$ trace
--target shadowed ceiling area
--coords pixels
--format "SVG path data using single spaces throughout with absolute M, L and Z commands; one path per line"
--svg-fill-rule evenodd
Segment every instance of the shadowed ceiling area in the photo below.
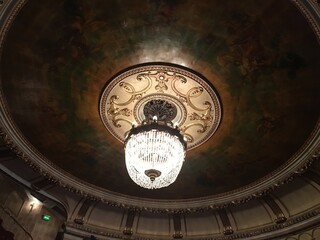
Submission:
M 214 0 L 208 1 L 174 0 L 144 1 L 67 0 L 63 1 L 47 0 L 42 2 L 31 0 L 22 8 L 9 30 L 3 46 L 1 66 L 2 89 L 11 118 L 21 135 L 30 143 L 31 151 L 41 154 L 41 158 L 57 167 L 59 171 L 101 189 L 135 197 L 158 199 L 188 199 L 223 194 L 252 184 L 282 168 L 300 151 L 311 136 L 319 116 L 319 104 L 320 48 L 312 29 L 296 7 L 289 1 L 281 0 L 257 1 L 253 0 L 227 1 Z M 175 183 L 166 188 L 158 190 L 146 190 L 134 184 L 129 177 L 125 168 L 123 145 L 106 130 L 100 118 L 98 108 L 101 92 L 111 78 L 124 69 L 140 64 L 153 62 L 180 65 L 198 73 L 206 78 L 219 94 L 223 111 L 221 123 L 215 134 L 201 146 L 187 152 L 186 160 Z

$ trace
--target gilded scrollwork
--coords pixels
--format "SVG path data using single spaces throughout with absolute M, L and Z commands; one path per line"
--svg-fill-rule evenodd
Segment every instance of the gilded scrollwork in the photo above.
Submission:
M 116 120 L 116 117 L 123 116 L 129 116 L 133 113 L 132 112 L 131 110 L 127 108 L 123 108 L 121 109 L 118 107 L 116 107 L 115 100 L 116 99 L 118 99 L 118 96 L 115 96 L 115 95 L 110 98 L 109 107 L 107 111 L 107 113 L 112 122 L 114 126 L 118 128 L 122 125 L 118 123 L 121 121 L 123 121 L 129 123 L 131 126 L 131 122 L 123 118 L 117 118 Z
M 101 100 L 100 114 L 105 125 L 112 135 L 116 137 L 119 141 L 124 142 L 127 131 L 131 129 L 132 125 L 140 124 L 147 118 L 157 116 L 158 120 L 164 118 L 175 126 L 178 126 L 186 140 L 188 150 L 195 148 L 211 137 L 217 129 L 221 118 L 221 109 L 219 100 L 216 94 L 209 84 L 202 77 L 177 66 L 169 66 L 157 65 L 143 66 L 129 69 L 127 72 L 123 72 L 112 80 L 102 95 Z M 151 105 L 147 103 L 155 103 L 154 101 L 162 101 L 170 103 L 173 108 L 167 108 L 161 104 Z M 158 111 L 166 113 L 158 115 Z M 174 115 L 171 110 L 175 109 Z
M 186 95 L 178 90 L 176 86 L 177 81 L 179 81 L 183 84 L 186 84 L 187 83 L 187 79 L 184 77 L 180 75 L 174 74 L 174 76 L 171 82 L 171 87 L 172 89 L 178 97 L 181 102 L 187 102 L 187 100 Z
M 184 84 L 187 83 L 187 79 L 185 77 L 177 75 L 176 74 L 174 78 L 173 78 L 171 86 L 172 86 L 172 89 L 180 99 L 181 100 L 185 102 L 192 108 L 197 111 L 208 111 L 209 108 L 211 112 L 212 104 L 208 101 L 206 101 L 202 104 L 206 106 L 207 107 L 203 108 L 199 107 L 194 104 L 191 99 L 200 97 L 204 91 L 203 87 L 199 86 L 194 87 L 188 90 L 186 94 L 178 90 L 177 85 L 176 87 L 176 82 L 179 81 Z
M 212 105 L 208 102 L 206 102 L 207 107 L 208 106 L 204 113 L 200 114 L 194 112 L 190 114 L 189 115 L 189 119 L 192 121 L 199 121 L 197 122 L 193 122 L 189 124 L 182 127 L 181 130 L 182 134 L 187 138 L 187 142 L 193 142 L 193 138 L 192 135 L 187 133 L 187 130 L 191 128 L 192 127 L 196 127 L 198 128 L 197 132 L 199 133 L 203 133 L 208 130 L 213 121 L 213 116 L 212 118 L 211 111 Z
M 117 101 L 120 97 L 117 95 L 113 95 L 111 96 L 108 104 L 109 108 L 107 110 L 107 114 L 112 123 L 116 128 L 120 128 L 121 126 L 122 125 L 118 122 L 126 122 L 127 124 L 132 125 L 132 122 L 125 118 L 123 117 L 128 117 L 132 115 L 132 109 L 131 111 L 128 107 L 122 108 L 118 108 L 121 106 L 126 106 L 132 102 L 141 98 L 143 94 L 147 92 L 151 87 L 152 85 L 152 80 L 151 78 L 148 74 L 144 73 L 143 74 L 139 74 L 136 78 L 136 80 L 141 81 L 145 80 L 148 83 L 142 89 L 138 90 L 137 91 L 133 85 L 133 84 L 123 81 L 121 81 L 118 85 L 125 93 L 125 94 L 130 96 L 128 100 L 121 102 Z
M 151 88 L 152 84 L 152 80 L 151 76 L 147 73 L 141 73 L 143 74 L 139 74 L 136 78 L 136 80 L 141 81 L 146 80 L 147 82 L 146 86 L 144 87 L 140 90 L 136 90 L 134 86 L 130 83 L 126 82 L 123 81 L 119 83 L 119 87 L 123 90 L 130 96 L 129 100 L 128 100 L 124 102 L 119 102 L 115 100 L 120 98 L 118 97 L 120 96 L 112 95 L 111 98 L 114 104 L 120 106 L 125 106 L 129 104 L 135 100 L 137 100 L 141 98 L 143 94 L 144 94 Z
M 176 75 L 171 82 L 172 89 L 178 97 L 190 107 L 194 110 L 193 112 L 188 114 L 189 116 L 189 120 L 193 122 L 189 124 L 184 126 L 181 130 L 188 140 L 189 142 L 193 142 L 193 138 L 191 134 L 187 134 L 187 130 L 192 127 L 200 128 L 196 131 L 199 133 L 204 133 L 212 125 L 213 121 L 212 109 L 212 105 L 208 100 L 203 103 L 204 107 L 200 107 L 195 105 L 192 100 L 197 98 L 201 96 L 205 90 L 200 86 L 196 86 L 189 89 L 186 94 L 177 89 L 177 81 L 179 81 L 183 84 L 187 84 L 187 79 L 182 76 Z
M 213 117 L 211 114 L 212 110 L 212 106 L 210 102 L 206 101 L 208 102 L 203 103 L 208 106 L 207 107 L 205 111 L 201 114 L 199 115 L 198 113 L 194 112 L 190 114 L 189 115 L 189 119 L 192 120 L 198 120 L 202 121 L 202 129 L 198 130 L 199 133 L 203 133 L 204 132 L 209 128 L 213 121 Z
M 205 126 L 201 123 L 194 123 L 194 122 L 187 125 L 185 125 L 181 128 L 180 132 L 184 135 L 182 136 L 186 137 L 187 141 L 188 142 L 192 143 L 194 140 L 194 139 L 190 133 L 186 133 L 188 132 L 186 131 L 192 127 L 194 127 L 198 128 L 197 132 L 200 133 L 204 133 L 206 131 Z
M 205 108 L 201 108 L 194 105 L 191 100 L 192 98 L 196 98 L 200 96 L 203 92 L 204 91 L 202 87 L 194 87 L 189 90 L 186 95 L 186 100 L 188 105 L 195 110 L 200 111 L 206 111 L 210 106 L 207 105 L 210 104 L 208 101 L 206 101 L 202 104 L 206 106 Z

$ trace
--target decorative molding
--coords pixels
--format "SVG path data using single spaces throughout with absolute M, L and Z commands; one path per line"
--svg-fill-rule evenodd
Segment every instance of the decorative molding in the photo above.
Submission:
M 133 224 L 136 213 L 136 212 L 132 210 L 128 210 L 127 214 L 127 218 L 124 230 L 123 229 L 123 234 L 126 235 L 127 235 L 131 236 L 133 233 Z
M 275 216 L 276 217 L 274 221 L 278 224 L 283 223 L 287 220 L 283 212 L 279 206 L 270 195 L 268 195 L 263 197 L 264 202 L 270 207 Z
M 106 86 L 100 98 L 99 110 L 101 119 L 107 130 L 117 139 L 123 143 L 127 134 L 134 125 L 141 125 L 144 120 L 148 120 L 145 115 L 147 110 L 151 111 L 149 104 L 152 101 L 163 101 L 174 107 L 175 111 L 168 120 L 179 127 L 181 133 L 187 140 L 187 149 L 190 150 L 202 144 L 210 138 L 217 130 L 222 117 L 222 108 L 218 94 L 204 77 L 190 69 L 178 65 L 166 63 L 145 63 L 142 65 L 136 65 L 122 71 L 110 80 Z
M 136 209 L 139 211 L 144 211 L 168 213 L 182 213 L 208 211 L 214 209 L 224 208 L 236 204 L 244 203 L 252 199 L 263 196 L 282 185 L 301 175 L 319 154 L 320 150 L 319 144 L 320 126 L 319 121 L 314 130 L 305 144 L 297 153 L 277 170 L 253 183 L 241 188 L 232 191 L 217 195 L 201 198 L 182 200 L 162 200 L 137 198 L 119 194 L 95 186 L 76 178 L 54 165 L 38 152 L 23 136 L 15 125 L 6 106 L 6 102 L 2 93 L 0 93 L 0 98 L 1 106 L 0 113 L 1 135 L 9 149 L 15 152 L 17 156 L 29 164 L 29 166 L 51 181 L 63 187 L 71 192 L 79 194 L 89 199 L 104 202 L 111 206 L 127 209 Z M 0 50 L 2 50 L 3 43 L 7 32 L 15 16 L 26 2 L 25 0 L 19 1 L 8 1 L 4 7 L 0 10 L 1 16 L 0 21 L 2 24 L 0 35 Z M 301 1 L 291 0 L 299 7 L 305 11 L 307 10 Z M 318 25 L 315 20 L 313 28 L 318 30 L 317 38 L 320 38 Z M 165 87 L 162 85 L 158 90 L 164 91 Z
M 319 187 L 320 185 L 320 172 L 317 172 L 316 169 L 314 169 L 310 168 L 303 177 L 309 180 L 310 182 L 310 180 L 317 184 Z M 314 166 L 313 164 L 312 168 Z
M 246 231 L 237 233 L 231 236 L 220 237 L 214 238 L 204 238 L 207 240 L 229 240 L 233 239 L 250 238 L 264 234 L 269 233 L 280 230 L 285 229 L 289 227 L 302 222 L 311 218 L 320 216 L 320 208 L 314 210 L 298 216 L 287 220 L 285 223 L 272 225 L 270 226 L 257 229 L 250 231 Z M 205 240 L 203 239 L 198 239 L 201 240 Z
M 291 0 L 291 1 L 299 10 L 302 14 L 307 20 L 311 26 L 311 28 L 314 32 L 316 36 L 319 43 L 320 43 L 320 27 L 319 25 L 320 9 L 318 0 Z
M 283 238 L 283 240 L 306 240 L 307 236 L 310 238 L 307 240 L 316 240 L 318 239 L 315 237 L 319 237 L 320 227 L 320 226 L 313 228 L 307 231 L 302 232 L 293 236 L 288 236 L 290 237 Z M 320 0 L 319 0 L 319 4 L 320 4 Z
M 53 186 L 54 184 L 54 183 L 46 178 L 42 178 L 37 181 L 32 183 L 31 186 L 31 187 L 37 191 L 39 191 L 43 189 L 48 189 L 48 188 Z
M 181 225 L 181 215 L 176 213 L 177 214 L 173 214 L 173 223 L 174 231 L 173 235 L 172 235 L 174 239 L 182 239 L 183 237 Z
M 289 160 L 280 170 L 282 172 L 276 180 L 264 185 L 262 183 L 267 182 L 272 178 L 274 173 L 252 184 L 240 189 L 217 196 L 212 196 L 209 198 L 192 199 L 184 201 L 170 201 L 162 207 L 157 207 L 164 202 L 156 200 L 154 205 L 150 204 L 148 200 L 144 199 L 135 199 L 131 200 L 129 196 L 122 196 L 99 189 L 75 178 L 62 171 L 61 175 L 51 173 L 60 171 L 62 170 L 54 166 L 41 157 L 36 156 L 36 160 L 32 159 L 35 154 L 36 150 L 23 139 L 10 118 L 3 96 L 1 94 L 1 123 L 2 127 L 1 131 L 1 135 L 9 148 L 15 152 L 20 158 L 27 162 L 30 166 L 52 182 L 56 183 L 70 191 L 81 195 L 89 199 L 96 201 L 100 200 L 111 206 L 139 211 L 145 211 L 167 213 L 183 213 L 209 211 L 226 207 L 236 204 L 244 203 L 252 199 L 264 196 L 275 189 L 284 184 L 303 174 L 310 165 L 312 161 L 319 158 L 319 138 L 315 137 L 319 135 L 319 123 L 309 141 L 297 156 Z M 316 209 L 302 215 L 289 219 L 284 223 L 274 225 L 250 231 L 240 232 L 231 235 L 220 237 L 199 238 L 199 240 L 223 240 L 249 238 L 282 230 L 286 231 L 290 227 L 312 218 L 319 217 L 320 213 L 320 209 Z M 6 10 L 5 14 L 1 12 L 1 23 L 0 52 L 9 27 L 14 18 L 26 1 L 21 1 L 4 1 L 3 5 L 0 4 L 0 11 Z M 305 5 L 307 1 L 291 0 L 299 9 L 309 22 L 319 41 L 320 38 L 320 32 L 316 17 Z M 68 227 L 104 236 L 123 239 L 123 234 L 119 233 L 103 232 L 81 225 L 74 223 L 69 223 Z M 158 82 L 158 90 L 165 91 L 166 82 L 162 83 Z M 153 238 L 146 238 L 135 236 L 130 239 L 149 240 Z M 316 0 L 312 2 L 318 6 L 320 5 Z M 288 167 L 290 171 L 284 171 Z M 254 187 L 254 185 L 259 185 L 259 187 Z M 298 162 L 297 159 L 303 159 Z M 82 189 L 81 185 L 85 185 Z
M 83 201 L 81 206 L 77 214 L 77 216 L 74 220 L 75 223 L 79 224 L 83 224 L 85 223 L 84 218 L 87 212 L 90 207 L 91 206 L 93 205 L 93 201 L 90 199 L 84 199 L 84 201 Z
M 273 237 L 284 235 L 288 234 L 288 229 L 305 221 L 309 220 L 314 218 L 316 222 L 320 220 L 320 208 L 318 208 L 313 210 L 295 217 L 288 219 L 285 223 L 277 224 L 270 225 L 266 227 L 258 228 L 247 231 L 238 232 L 234 233 L 230 233 L 229 235 L 222 236 L 218 235 L 202 237 L 197 237 L 197 240 L 223 240 L 244 239 L 242 238 L 249 239 L 267 239 L 272 236 Z M 103 236 L 112 237 L 118 239 L 123 239 L 124 235 L 120 233 L 103 231 L 93 229 L 85 225 L 75 224 L 71 222 L 67 222 L 67 227 L 77 229 L 83 231 L 87 233 L 95 234 Z M 160 239 L 159 237 L 155 238 L 156 237 L 144 237 L 132 235 L 130 238 L 132 240 L 151 240 Z M 300 224 L 299 229 L 304 228 Z M 191 238 L 185 237 L 184 239 L 193 239 Z M 263 235 L 263 238 L 258 236 Z
M 220 209 L 217 211 L 221 221 L 223 225 L 223 234 L 226 235 L 230 235 L 234 233 L 234 232 L 231 225 L 229 218 L 225 209 Z
M 0 49 L 0 57 L 2 54 L 2 52 L 4 40 L 11 25 L 13 21 L 19 12 L 25 4 L 26 4 L 27 0 L 2 0 L 4 1 L 0 1 Z M 0 61 L 1 63 L 1 58 Z
M 124 204 L 119 197 L 118 201 L 113 201 L 107 198 L 93 194 L 87 192 L 68 184 L 60 179 L 58 179 L 50 172 L 46 172 L 31 160 L 26 154 L 19 150 L 19 149 L 14 143 L 0 128 L 0 137 L 2 137 L 8 148 L 15 152 L 18 157 L 23 160 L 33 169 L 38 172 L 52 182 L 60 186 L 73 193 L 79 194 L 88 199 L 95 201 L 100 201 L 114 207 L 119 207 L 125 209 L 133 209 L 137 211 L 147 211 L 155 213 L 184 213 L 197 212 L 210 211 L 213 209 L 220 209 L 225 208 L 232 205 L 238 204 L 245 203 L 253 199 L 261 197 L 266 195 L 275 189 L 288 182 L 292 181 L 295 177 L 299 176 L 305 172 L 311 164 L 317 155 L 313 154 L 306 162 L 292 173 L 288 174 L 282 181 L 275 183 L 268 188 L 260 190 L 248 196 L 238 199 L 240 198 L 231 201 L 219 203 L 209 203 L 214 201 L 214 195 L 211 200 L 210 198 L 206 200 L 193 199 L 182 201 L 175 200 L 177 201 L 170 200 L 162 201 L 154 199 L 148 200 L 145 205 L 141 202 L 140 204 L 134 205 L 129 203 Z M 181 208 L 179 203 L 188 203 L 193 203 L 201 200 L 202 204 L 197 206 L 191 207 L 185 207 Z M 172 203 L 170 202 L 178 203 L 176 206 L 164 207 L 159 207 L 159 201 L 162 206 L 164 202 Z M 158 207 L 147 207 L 149 201 L 152 201 Z M 88 183 L 78 180 L 78 184 L 86 184 Z M 318 149 L 315 153 L 320 151 Z M 118 195 L 114 193 L 116 197 Z

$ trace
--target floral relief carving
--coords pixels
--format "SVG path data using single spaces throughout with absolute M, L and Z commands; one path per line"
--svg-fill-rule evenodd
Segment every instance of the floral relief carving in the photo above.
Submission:
M 165 76 L 168 75 L 164 72 L 161 72 L 156 80 L 158 83 L 155 87 L 155 89 L 159 92 L 163 92 L 167 90 L 168 90 L 168 86 L 165 84 L 168 82 L 168 78 Z
M 154 65 L 133 68 L 114 78 L 106 88 L 102 96 L 100 114 L 105 125 L 110 132 L 120 141 L 124 141 L 124 137 L 130 129 L 132 125 L 141 124 L 145 119 L 144 109 L 148 101 L 152 100 L 159 101 L 165 101 L 169 103 L 177 109 L 177 113 L 169 120 L 173 125 L 178 126 L 187 141 L 188 149 L 194 148 L 212 136 L 220 122 L 221 114 L 221 106 L 215 91 L 200 77 L 177 66 Z

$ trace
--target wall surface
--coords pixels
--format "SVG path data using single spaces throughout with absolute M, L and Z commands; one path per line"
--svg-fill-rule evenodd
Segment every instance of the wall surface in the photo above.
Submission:
M 0 217 L 3 221 L 3 227 L 8 231 L 13 232 L 15 240 L 25 240 L 29 239 L 40 240 L 48 240 L 55 239 L 58 231 L 62 223 L 62 219 L 52 210 L 31 195 L 23 188 L 2 175 L 0 175 Z M 51 217 L 50 221 L 46 221 L 42 220 L 42 215 L 50 215 Z

